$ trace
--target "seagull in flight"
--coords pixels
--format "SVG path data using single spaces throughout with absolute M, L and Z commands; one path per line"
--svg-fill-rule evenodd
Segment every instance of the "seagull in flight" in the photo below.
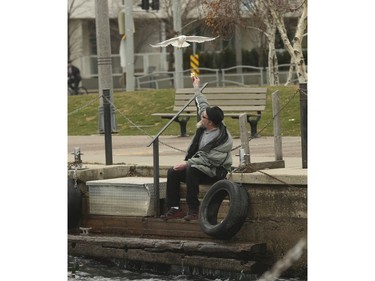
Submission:
M 188 47 L 190 44 L 187 42 L 192 42 L 201 43 L 214 40 L 218 37 L 214 37 L 194 36 L 189 36 L 181 35 L 164 41 L 153 45 L 151 43 L 150 46 L 155 47 L 166 47 L 169 45 L 171 45 L 178 48 Z

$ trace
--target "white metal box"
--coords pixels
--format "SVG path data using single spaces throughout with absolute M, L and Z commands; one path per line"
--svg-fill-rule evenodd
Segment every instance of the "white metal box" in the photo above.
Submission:
M 89 214 L 111 215 L 132 216 L 154 216 L 154 181 L 153 177 L 124 177 L 111 179 L 90 181 L 86 182 L 89 192 Z M 166 179 L 159 179 L 159 198 L 163 200 L 166 196 Z

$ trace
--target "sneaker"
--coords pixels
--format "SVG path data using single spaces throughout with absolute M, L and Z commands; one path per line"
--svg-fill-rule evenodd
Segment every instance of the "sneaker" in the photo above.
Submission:
M 200 209 L 189 209 L 188 213 L 184 218 L 185 221 L 198 220 L 199 210 Z
M 179 219 L 184 217 L 185 213 L 183 212 L 181 208 L 180 209 L 170 208 L 170 210 L 165 214 L 160 216 L 163 220 L 174 219 Z

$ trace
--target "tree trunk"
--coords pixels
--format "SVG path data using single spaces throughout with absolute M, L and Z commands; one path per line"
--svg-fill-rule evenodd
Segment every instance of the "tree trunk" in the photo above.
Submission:
M 275 47 L 276 31 L 276 25 L 274 20 L 269 15 L 268 11 L 265 6 L 260 3 L 259 8 L 261 12 L 264 23 L 266 27 L 266 32 L 264 33 L 267 39 L 268 47 L 268 69 L 267 73 L 268 77 L 269 85 L 273 86 L 279 84 L 278 63 Z
M 274 63 L 273 61 L 274 71 L 273 73 L 274 77 L 274 85 L 277 86 L 279 85 L 279 75 L 278 60 L 277 55 L 275 50 L 274 53 Z
M 299 83 L 307 83 L 307 74 L 303 55 L 302 50 L 302 46 L 301 44 L 303 36 L 304 30 L 306 29 L 307 13 L 307 5 L 305 1 L 303 5 L 303 10 L 299 20 L 295 36 L 293 42 L 293 46 L 288 38 L 287 33 L 284 22 L 281 17 L 276 11 L 272 4 L 269 0 L 265 0 L 266 5 L 275 21 L 286 49 L 295 63 L 296 65 L 296 69 L 298 77 Z
M 295 71 L 295 65 L 292 58 L 291 57 L 289 70 L 288 72 L 288 76 L 285 84 L 283 85 L 285 86 L 289 85 L 291 82 L 293 75 L 293 74 Z
M 277 65 L 277 58 L 275 48 L 275 39 L 276 25 L 267 24 L 267 26 L 268 32 L 267 30 L 268 37 L 267 35 L 268 43 L 268 72 L 269 84 L 272 86 L 276 85 L 275 83 L 276 81 L 274 80 L 278 80 L 276 76 L 277 69 L 275 66 L 275 62 Z
M 300 83 L 307 83 L 307 74 L 306 67 L 302 50 L 302 43 L 303 35 L 307 25 L 307 5 L 304 1 L 302 14 L 301 16 L 298 23 L 293 45 L 295 54 L 296 54 L 295 59 L 298 77 Z

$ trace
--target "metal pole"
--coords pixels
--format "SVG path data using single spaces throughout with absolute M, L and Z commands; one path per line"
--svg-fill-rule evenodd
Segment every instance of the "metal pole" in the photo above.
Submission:
M 110 40 L 109 16 L 108 7 L 108 0 L 96 0 L 95 3 L 96 27 L 97 55 L 98 72 L 99 92 L 99 96 L 103 91 L 103 89 L 109 89 L 111 94 L 113 92 L 112 69 L 111 49 Z M 104 132 L 103 124 L 104 126 L 103 105 L 103 98 L 101 97 L 99 101 L 99 132 L 102 133 Z M 113 130 L 116 131 L 116 125 L 115 114 L 113 110 L 112 118 L 113 118 L 112 122 Z
M 302 168 L 306 168 L 308 167 L 307 160 L 307 104 L 308 100 L 307 89 L 307 83 L 300 83 L 300 109 L 301 129 L 301 136 L 302 156 Z
M 125 50 L 126 64 L 126 91 L 134 91 L 135 87 L 134 70 L 134 39 L 133 35 L 134 31 L 134 25 L 132 13 L 133 0 L 125 0 L 125 33 L 126 37 L 125 46 L 126 52 Z
M 108 89 L 103 89 L 104 105 L 104 118 L 105 138 L 105 147 L 106 165 L 111 165 L 113 164 L 112 155 L 112 141 L 111 120 L 111 108 L 109 100 L 111 95 L 110 94 L 110 90 Z
M 274 142 L 275 158 L 275 160 L 283 160 L 282 149 L 282 144 L 281 125 L 281 121 L 280 100 L 280 93 L 278 90 L 272 93 L 272 101 L 273 121 Z
M 183 80 L 183 65 L 182 52 L 182 48 L 180 49 L 174 47 L 175 70 L 175 88 L 177 89 L 182 88 L 184 87 Z M 173 25 L 176 36 L 181 34 L 181 4 L 180 0 L 173 0 L 172 6 L 173 10 Z
M 159 217 L 160 215 L 160 209 L 159 182 L 159 141 L 158 137 L 154 140 L 153 145 L 153 156 L 154 176 L 154 211 L 155 217 Z

